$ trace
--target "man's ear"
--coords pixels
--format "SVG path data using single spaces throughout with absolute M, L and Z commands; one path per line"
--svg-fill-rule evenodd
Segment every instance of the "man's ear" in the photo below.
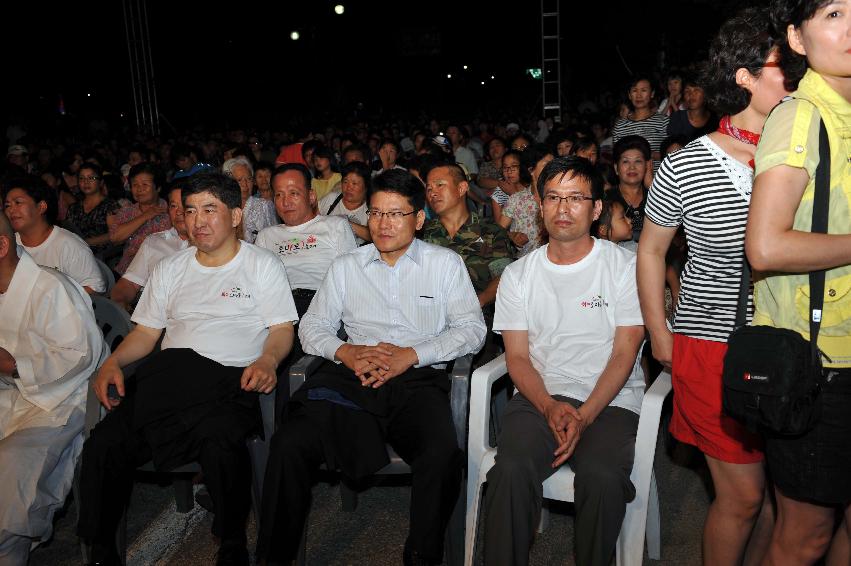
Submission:
M 232 227 L 237 227 L 241 223 L 243 215 L 243 209 L 238 207 L 231 209 L 232 221 Z
M 417 231 L 421 230 L 423 226 L 426 219 L 425 211 L 421 209 L 417 212 L 416 217 L 416 229 Z
M 602 199 L 594 200 L 593 219 L 594 221 L 598 220 L 602 212 L 603 203 Z
M 468 193 L 469 189 L 469 183 L 466 181 L 461 181 L 458 185 L 459 191 L 459 195 L 463 197 Z

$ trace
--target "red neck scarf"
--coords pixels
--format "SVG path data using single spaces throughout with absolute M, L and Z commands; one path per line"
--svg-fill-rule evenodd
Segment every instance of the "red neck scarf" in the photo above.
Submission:
M 721 118 L 717 132 L 731 137 L 746 144 L 756 146 L 758 143 L 761 135 L 747 130 L 737 128 L 732 123 L 729 115 L 726 115 Z M 748 163 L 752 169 L 756 166 L 752 158 Z

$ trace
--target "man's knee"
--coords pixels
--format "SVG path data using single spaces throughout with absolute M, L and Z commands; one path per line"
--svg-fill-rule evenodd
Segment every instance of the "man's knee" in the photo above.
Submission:
M 494 466 L 487 472 L 487 481 L 490 486 L 500 486 L 513 488 L 524 487 L 537 487 L 542 491 L 542 483 L 539 478 L 535 464 L 532 458 L 516 455 L 504 455 L 498 453 Z
M 635 490 L 627 473 L 623 470 L 613 466 L 595 466 L 585 467 L 575 473 L 574 485 L 578 499 L 583 497 L 594 500 L 600 500 L 604 498 L 616 496 L 623 499 L 625 503 L 631 501 L 635 495 Z

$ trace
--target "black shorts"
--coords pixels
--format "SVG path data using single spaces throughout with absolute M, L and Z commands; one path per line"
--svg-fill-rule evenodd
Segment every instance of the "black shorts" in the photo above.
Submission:
M 824 371 L 830 382 L 822 389 L 822 415 L 814 429 L 804 435 L 793 437 L 766 437 L 765 453 L 771 476 L 776 486 L 784 496 L 793 499 L 827 506 L 844 505 L 851 502 L 851 367 Z

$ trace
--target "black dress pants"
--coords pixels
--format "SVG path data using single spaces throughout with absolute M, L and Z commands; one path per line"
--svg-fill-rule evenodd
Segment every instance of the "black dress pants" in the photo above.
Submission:
M 404 373 L 382 387 L 387 387 L 397 380 L 397 389 L 408 389 L 402 394 L 398 391 L 388 397 L 387 414 L 378 416 L 366 410 L 352 408 L 327 400 L 312 400 L 306 395 L 298 396 L 290 404 L 282 426 L 272 438 L 264 489 L 264 499 L 258 543 L 258 557 L 274 562 L 286 562 L 296 558 L 311 500 L 311 489 L 317 469 L 324 462 L 332 469 L 341 469 L 345 475 L 356 479 L 377 471 L 388 462 L 385 443 L 389 443 L 412 468 L 412 487 L 409 534 L 405 548 L 435 562 L 442 561 L 444 533 L 459 493 L 464 454 L 458 447 L 446 388 L 418 381 L 417 387 L 406 388 Z M 328 363 L 316 373 L 336 373 L 342 379 L 357 380 L 348 368 Z M 447 379 L 446 373 L 427 367 L 406 372 L 433 373 L 435 379 Z M 367 395 L 379 390 L 366 390 Z

